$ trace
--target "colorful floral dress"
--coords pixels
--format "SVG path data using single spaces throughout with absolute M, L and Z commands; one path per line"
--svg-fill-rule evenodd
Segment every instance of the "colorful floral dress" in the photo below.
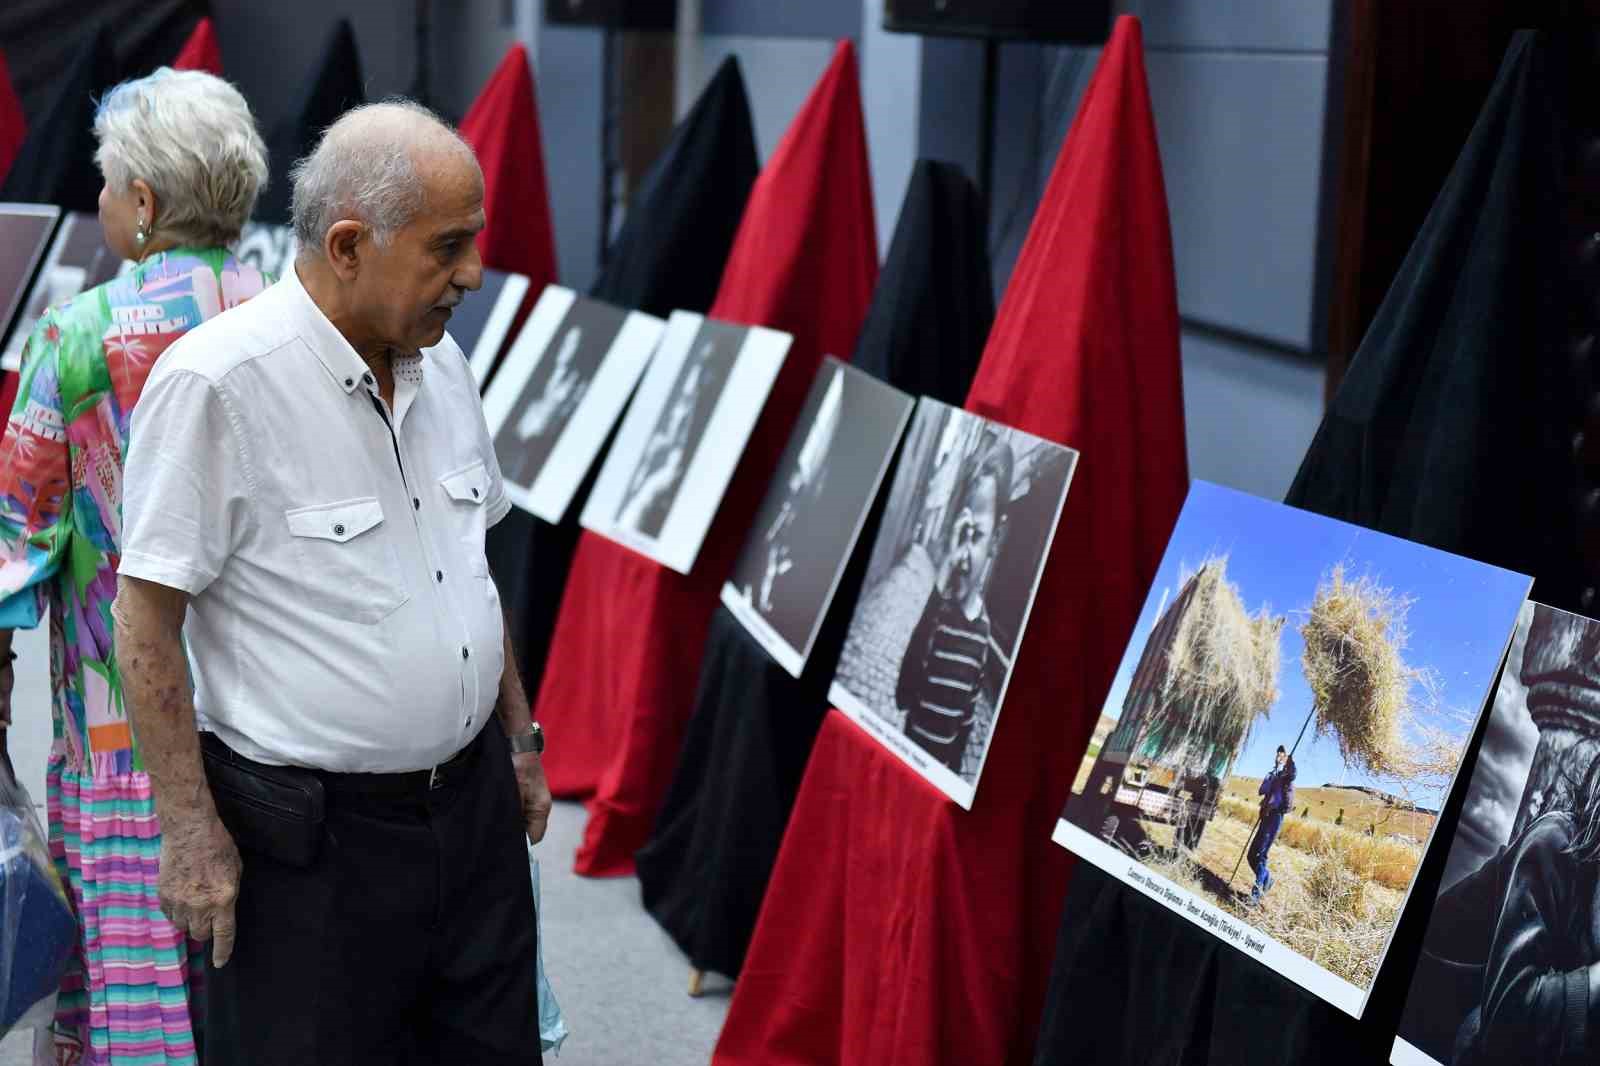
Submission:
M 196 1063 L 190 1004 L 203 958 L 160 913 L 157 892 L 159 833 L 148 777 L 127 720 L 113 647 L 111 614 L 120 549 L 123 462 L 132 409 L 158 356 L 189 328 L 261 292 L 267 279 L 223 250 L 174 250 L 152 256 L 129 272 L 46 313 L 28 340 L 17 399 L 0 448 L 0 628 L 32 628 L 49 613 L 54 740 L 46 777 L 51 850 L 62 878 L 70 883 L 82 928 L 82 956 L 63 986 L 57 1013 L 58 1056 L 65 1063 L 133 1065 Z

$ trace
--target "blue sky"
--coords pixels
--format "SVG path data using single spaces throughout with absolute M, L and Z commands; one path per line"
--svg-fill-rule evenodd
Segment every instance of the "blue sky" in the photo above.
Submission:
M 1368 575 L 1414 601 L 1406 618 L 1411 635 L 1402 656 L 1409 665 L 1433 667 L 1440 681 L 1439 704 L 1448 711 L 1466 712 L 1453 722 L 1445 713 L 1423 719 L 1466 738 L 1489 688 L 1530 583 L 1525 577 L 1197 480 L 1192 487 L 1107 700 L 1106 713 L 1118 718 L 1136 660 L 1164 606 L 1180 589 L 1180 572 L 1215 554 L 1228 555 L 1227 575 L 1252 613 L 1264 606 L 1287 618 L 1280 640 L 1279 698 L 1257 727 L 1233 769 L 1236 774 L 1257 777 L 1269 769 L 1278 743 L 1290 748 L 1312 704 L 1300 663 L 1302 644 L 1298 631 L 1321 580 L 1336 563 L 1345 562 L 1347 576 Z M 1443 790 L 1361 774 L 1344 766 L 1333 737 L 1317 739 L 1311 726 L 1297 751 L 1298 785 L 1363 784 L 1407 795 L 1426 806 L 1439 807 Z

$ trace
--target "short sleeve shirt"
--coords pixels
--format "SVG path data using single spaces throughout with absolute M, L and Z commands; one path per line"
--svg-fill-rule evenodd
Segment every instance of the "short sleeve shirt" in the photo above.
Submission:
M 399 772 L 436 766 L 470 742 L 493 711 L 504 661 L 501 606 L 484 551 L 485 532 L 510 509 L 475 386 L 462 352 L 450 338 L 416 356 L 395 356 L 395 406 L 388 410 L 366 365 L 318 307 L 292 270 L 254 300 L 193 329 L 159 360 L 134 411 L 126 466 L 123 547 L 119 573 L 180 589 L 192 597 L 186 628 L 197 709 L 225 743 L 256 761 L 350 772 Z

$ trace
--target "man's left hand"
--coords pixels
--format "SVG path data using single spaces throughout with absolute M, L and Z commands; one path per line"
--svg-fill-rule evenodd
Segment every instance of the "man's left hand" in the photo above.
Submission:
M 531 844 L 538 844 L 544 836 L 552 806 L 552 797 L 548 787 L 540 755 L 534 751 L 511 755 L 521 803 L 522 813 L 528 839 Z

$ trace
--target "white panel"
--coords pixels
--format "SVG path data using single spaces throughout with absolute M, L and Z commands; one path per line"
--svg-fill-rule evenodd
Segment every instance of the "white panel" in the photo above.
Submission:
M 881 28 L 883 0 L 864 0 L 861 52 L 864 109 L 873 184 L 880 257 L 887 252 L 916 156 L 919 121 L 922 39 L 921 35 L 885 33 Z
M 1171 213 L 1180 307 L 1184 316 L 1309 350 L 1311 339 L 1327 64 L 1324 57 L 1151 53 L 1147 65 Z
M 1238 347 L 1211 337 L 1188 333 L 1183 336 L 1184 393 L 1190 473 L 1193 478 L 1211 481 L 1264 498 L 1282 500 L 1321 420 L 1324 367 L 1319 363 L 1287 357 L 1258 349 Z

